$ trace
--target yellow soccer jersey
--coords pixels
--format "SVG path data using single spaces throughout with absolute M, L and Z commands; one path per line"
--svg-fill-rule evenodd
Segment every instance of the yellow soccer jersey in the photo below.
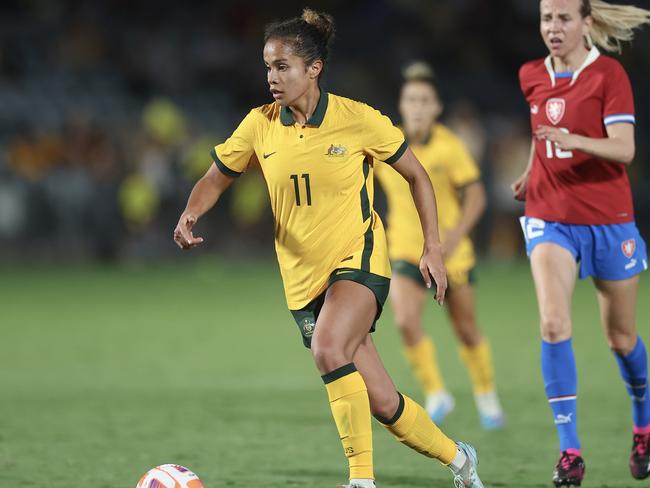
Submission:
M 461 204 L 458 193 L 460 188 L 479 179 L 480 175 L 478 167 L 460 139 L 442 124 L 436 124 L 427 140 L 419 144 L 409 141 L 411 148 L 429 175 L 436 195 L 440 236 L 443 241 L 447 231 L 456 227 L 461 217 Z M 381 163 L 376 166 L 376 175 L 387 196 L 388 204 L 388 229 L 389 255 L 392 260 L 404 260 L 418 265 L 422 253 L 424 240 L 418 215 L 407 183 L 396 171 Z M 469 238 L 464 238 L 453 253 L 445 262 L 449 272 L 470 269 L 474 264 L 473 246 Z
M 235 177 L 245 171 L 253 159 L 259 161 L 268 187 L 275 224 L 275 244 L 289 309 L 297 310 L 305 306 L 325 290 L 330 274 L 338 268 L 359 269 L 390 278 L 390 272 L 383 224 L 373 208 L 373 160 L 395 163 L 407 148 L 403 134 L 389 119 L 365 104 L 321 91 L 317 108 L 305 125 L 296 123 L 289 109 L 274 103 L 253 109 L 245 118 L 229 139 L 214 148 L 212 155 L 218 168 L 226 174 Z

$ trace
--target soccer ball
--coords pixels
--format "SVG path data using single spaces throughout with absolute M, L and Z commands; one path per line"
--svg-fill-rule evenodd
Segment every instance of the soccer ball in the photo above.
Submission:
M 196 474 L 183 466 L 172 464 L 165 464 L 154 468 L 145 473 L 139 481 L 136 488 L 205 488 Z

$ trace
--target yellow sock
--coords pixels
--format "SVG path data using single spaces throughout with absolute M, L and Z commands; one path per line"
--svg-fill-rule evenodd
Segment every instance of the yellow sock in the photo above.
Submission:
M 350 478 L 374 479 L 373 466 L 373 454 L 371 416 L 369 400 L 365 383 L 362 377 L 355 368 L 354 364 L 350 363 L 323 376 L 330 403 L 331 409 L 349 465 L 350 473 Z
M 480 344 L 472 348 L 462 345 L 459 348 L 459 354 L 468 369 L 471 380 L 473 384 L 473 389 L 475 394 L 480 394 L 495 391 L 494 373 L 491 350 L 490 346 L 487 340 L 483 340 Z
M 455 442 L 446 436 L 437 426 L 421 406 L 405 395 L 400 394 L 400 407 L 394 418 L 383 423 L 384 427 L 394 435 L 400 442 L 426 456 L 440 460 L 443 464 L 447 465 L 451 463 L 456 455 L 457 449 Z
M 413 370 L 423 390 L 427 394 L 434 393 L 444 389 L 444 383 L 438 366 L 436 349 L 432 339 L 426 336 L 413 346 L 405 346 L 404 351 L 405 355 Z

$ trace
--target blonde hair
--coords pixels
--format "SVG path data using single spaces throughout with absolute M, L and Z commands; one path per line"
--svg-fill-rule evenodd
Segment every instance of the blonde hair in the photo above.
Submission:
M 644 9 L 630 5 L 613 5 L 601 0 L 582 0 L 581 13 L 583 17 L 591 16 L 593 20 L 591 31 L 586 40 L 589 48 L 595 45 L 609 52 L 621 52 L 621 43 L 631 41 L 634 37 L 634 30 L 650 23 L 650 10 Z
M 427 80 L 427 81 L 435 79 L 435 74 L 433 68 L 427 63 L 423 61 L 414 61 L 409 64 L 403 68 L 402 73 L 403 77 L 405 81 L 418 81 Z
M 439 89 L 437 79 L 434 70 L 430 64 L 424 61 L 413 61 L 407 65 L 402 69 L 403 85 L 405 85 L 410 82 L 421 82 L 429 84 L 432 87 L 436 94 L 439 94 Z

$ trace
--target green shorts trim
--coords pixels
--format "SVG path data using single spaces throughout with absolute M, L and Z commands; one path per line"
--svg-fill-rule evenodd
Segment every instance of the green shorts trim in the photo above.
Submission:
M 391 261 L 391 266 L 393 273 L 410 278 L 423 288 L 426 288 L 426 284 L 418 266 L 410 262 L 403 260 L 397 260 L 395 261 Z M 476 282 L 475 268 L 471 268 L 468 272 L 468 283 L 472 284 Z M 435 281 L 433 281 L 431 290 L 435 293 L 437 287 L 436 286 Z M 450 285 L 447 291 L 452 291 L 453 287 Z
M 356 282 L 365 286 L 371 290 L 374 294 L 377 302 L 377 313 L 369 332 L 374 332 L 376 324 L 382 313 L 384 305 L 388 296 L 390 285 L 390 279 L 379 275 L 353 268 L 337 268 L 330 276 L 328 283 L 328 288 L 337 281 L 347 280 Z M 318 317 L 325 300 L 326 290 L 300 310 L 290 310 L 302 336 L 303 343 L 307 348 L 311 348 L 311 339 L 315 330 Z

